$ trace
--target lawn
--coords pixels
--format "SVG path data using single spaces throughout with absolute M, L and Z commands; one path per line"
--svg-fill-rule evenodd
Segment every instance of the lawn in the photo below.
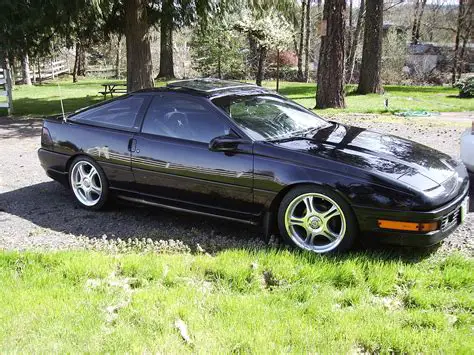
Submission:
M 413 259 L 374 253 L 357 253 L 336 257 L 324 257 L 296 252 L 268 250 L 259 251 L 229 250 L 215 255 L 131 253 L 113 255 L 95 251 L 78 251 L 47 253 L 1 252 L 0 258 L 0 352 L 16 352 L 73 353 L 77 352 L 250 353 L 309 353 L 387 352 L 404 353 L 471 353 L 474 348 L 474 272 L 474 260 L 459 255 Z M 187 342 L 181 334 L 185 326 L 189 335 Z
M 353 95 L 354 86 L 348 86 L 346 90 L 349 94 L 346 98 L 347 108 L 343 110 L 316 110 L 322 113 L 330 114 L 342 112 L 379 113 L 387 112 L 391 113 L 410 110 L 433 111 L 437 112 L 446 111 L 474 111 L 474 99 L 461 99 L 457 97 L 457 89 L 446 87 L 422 87 L 394 86 L 386 85 L 384 95 Z M 60 95 L 63 99 L 64 107 L 66 112 L 73 111 L 79 108 L 101 101 L 103 97 L 98 93 L 103 89 L 101 84 L 111 81 L 106 79 L 88 79 L 82 80 L 74 84 L 69 77 L 64 79 L 36 86 L 28 87 L 19 85 L 15 87 L 13 94 L 15 114 L 25 116 L 36 116 L 49 115 L 61 112 Z M 280 88 L 281 93 L 295 100 L 306 107 L 311 108 L 315 106 L 315 83 L 298 83 L 282 82 Z M 275 89 L 275 82 L 264 82 L 265 87 Z M 389 106 L 387 111 L 384 106 L 384 99 L 388 99 Z M 164 82 L 157 82 L 155 86 L 162 86 Z M 6 114 L 6 110 L 0 109 L 0 114 Z
M 458 97 L 458 89 L 440 86 L 404 86 L 388 85 L 384 86 L 384 95 L 373 94 L 367 95 L 355 95 L 356 86 L 349 84 L 346 88 L 346 104 L 347 108 L 343 110 L 330 109 L 316 111 L 327 113 L 349 112 L 360 113 L 391 113 L 411 111 L 447 112 L 470 111 L 474 111 L 474 99 L 462 99 Z M 315 85 L 310 83 L 296 83 L 284 82 L 280 87 L 280 93 L 298 102 L 304 106 L 310 108 L 315 107 Z M 384 104 L 385 99 L 388 99 L 388 109 L 385 109 Z M 268 87 L 273 87 L 274 83 L 267 83 Z

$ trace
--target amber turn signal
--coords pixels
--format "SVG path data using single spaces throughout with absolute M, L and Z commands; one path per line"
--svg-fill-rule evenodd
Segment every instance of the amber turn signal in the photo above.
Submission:
M 438 222 L 429 222 L 425 223 L 407 222 L 396 221 L 384 220 L 378 220 L 378 224 L 379 228 L 384 229 L 401 230 L 406 231 L 429 232 L 434 231 L 438 229 Z

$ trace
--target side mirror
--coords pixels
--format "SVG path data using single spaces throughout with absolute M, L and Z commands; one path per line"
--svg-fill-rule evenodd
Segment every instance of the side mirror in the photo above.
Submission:
M 235 151 L 238 147 L 239 144 L 248 142 L 241 138 L 231 135 L 226 135 L 222 136 L 219 136 L 212 139 L 209 144 L 209 150 L 214 151 L 224 151 L 228 152 Z

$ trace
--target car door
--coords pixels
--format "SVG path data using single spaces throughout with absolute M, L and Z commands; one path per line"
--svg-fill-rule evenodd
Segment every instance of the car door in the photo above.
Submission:
M 80 125 L 72 125 L 73 129 L 68 130 L 71 136 L 68 140 L 72 146 L 80 144 L 75 150 L 81 150 L 99 163 L 106 175 L 111 189 L 128 190 L 133 190 L 134 178 L 131 168 L 131 156 L 130 147 L 134 134 L 138 131 L 141 120 L 150 98 L 143 95 L 129 95 L 88 109 L 71 116 L 69 120 Z
M 141 132 L 136 134 L 136 145 L 132 154 L 132 167 L 138 189 L 146 196 L 163 199 L 165 203 L 191 209 L 208 209 L 217 214 L 224 214 L 230 211 L 251 215 L 254 211 L 252 188 L 253 182 L 253 164 L 252 145 L 250 141 L 239 145 L 238 152 L 228 153 L 209 150 L 209 142 L 214 137 L 232 133 L 232 125 L 224 115 L 204 98 L 185 94 L 164 92 L 154 97 L 144 118 Z

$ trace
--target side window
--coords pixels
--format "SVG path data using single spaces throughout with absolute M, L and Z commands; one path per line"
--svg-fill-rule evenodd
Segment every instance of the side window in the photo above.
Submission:
M 123 99 L 119 99 L 79 113 L 71 117 L 71 118 L 80 122 L 93 123 L 100 125 L 122 128 L 131 128 L 133 127 L 139 111 L 145 99 L 144 97 L 134 96 L 130 96 Z
M 230 128 L 226 121 L 220 117 L 214 112 L 196 100 L 179 97 L 174 98 L 170 97 L 155 97 L 149 107 L 143 123 L 142 132 L 157 135 L 177 138 L 206 143 L 208 143 L 214 138 L 218 136 L 229 134 Z

